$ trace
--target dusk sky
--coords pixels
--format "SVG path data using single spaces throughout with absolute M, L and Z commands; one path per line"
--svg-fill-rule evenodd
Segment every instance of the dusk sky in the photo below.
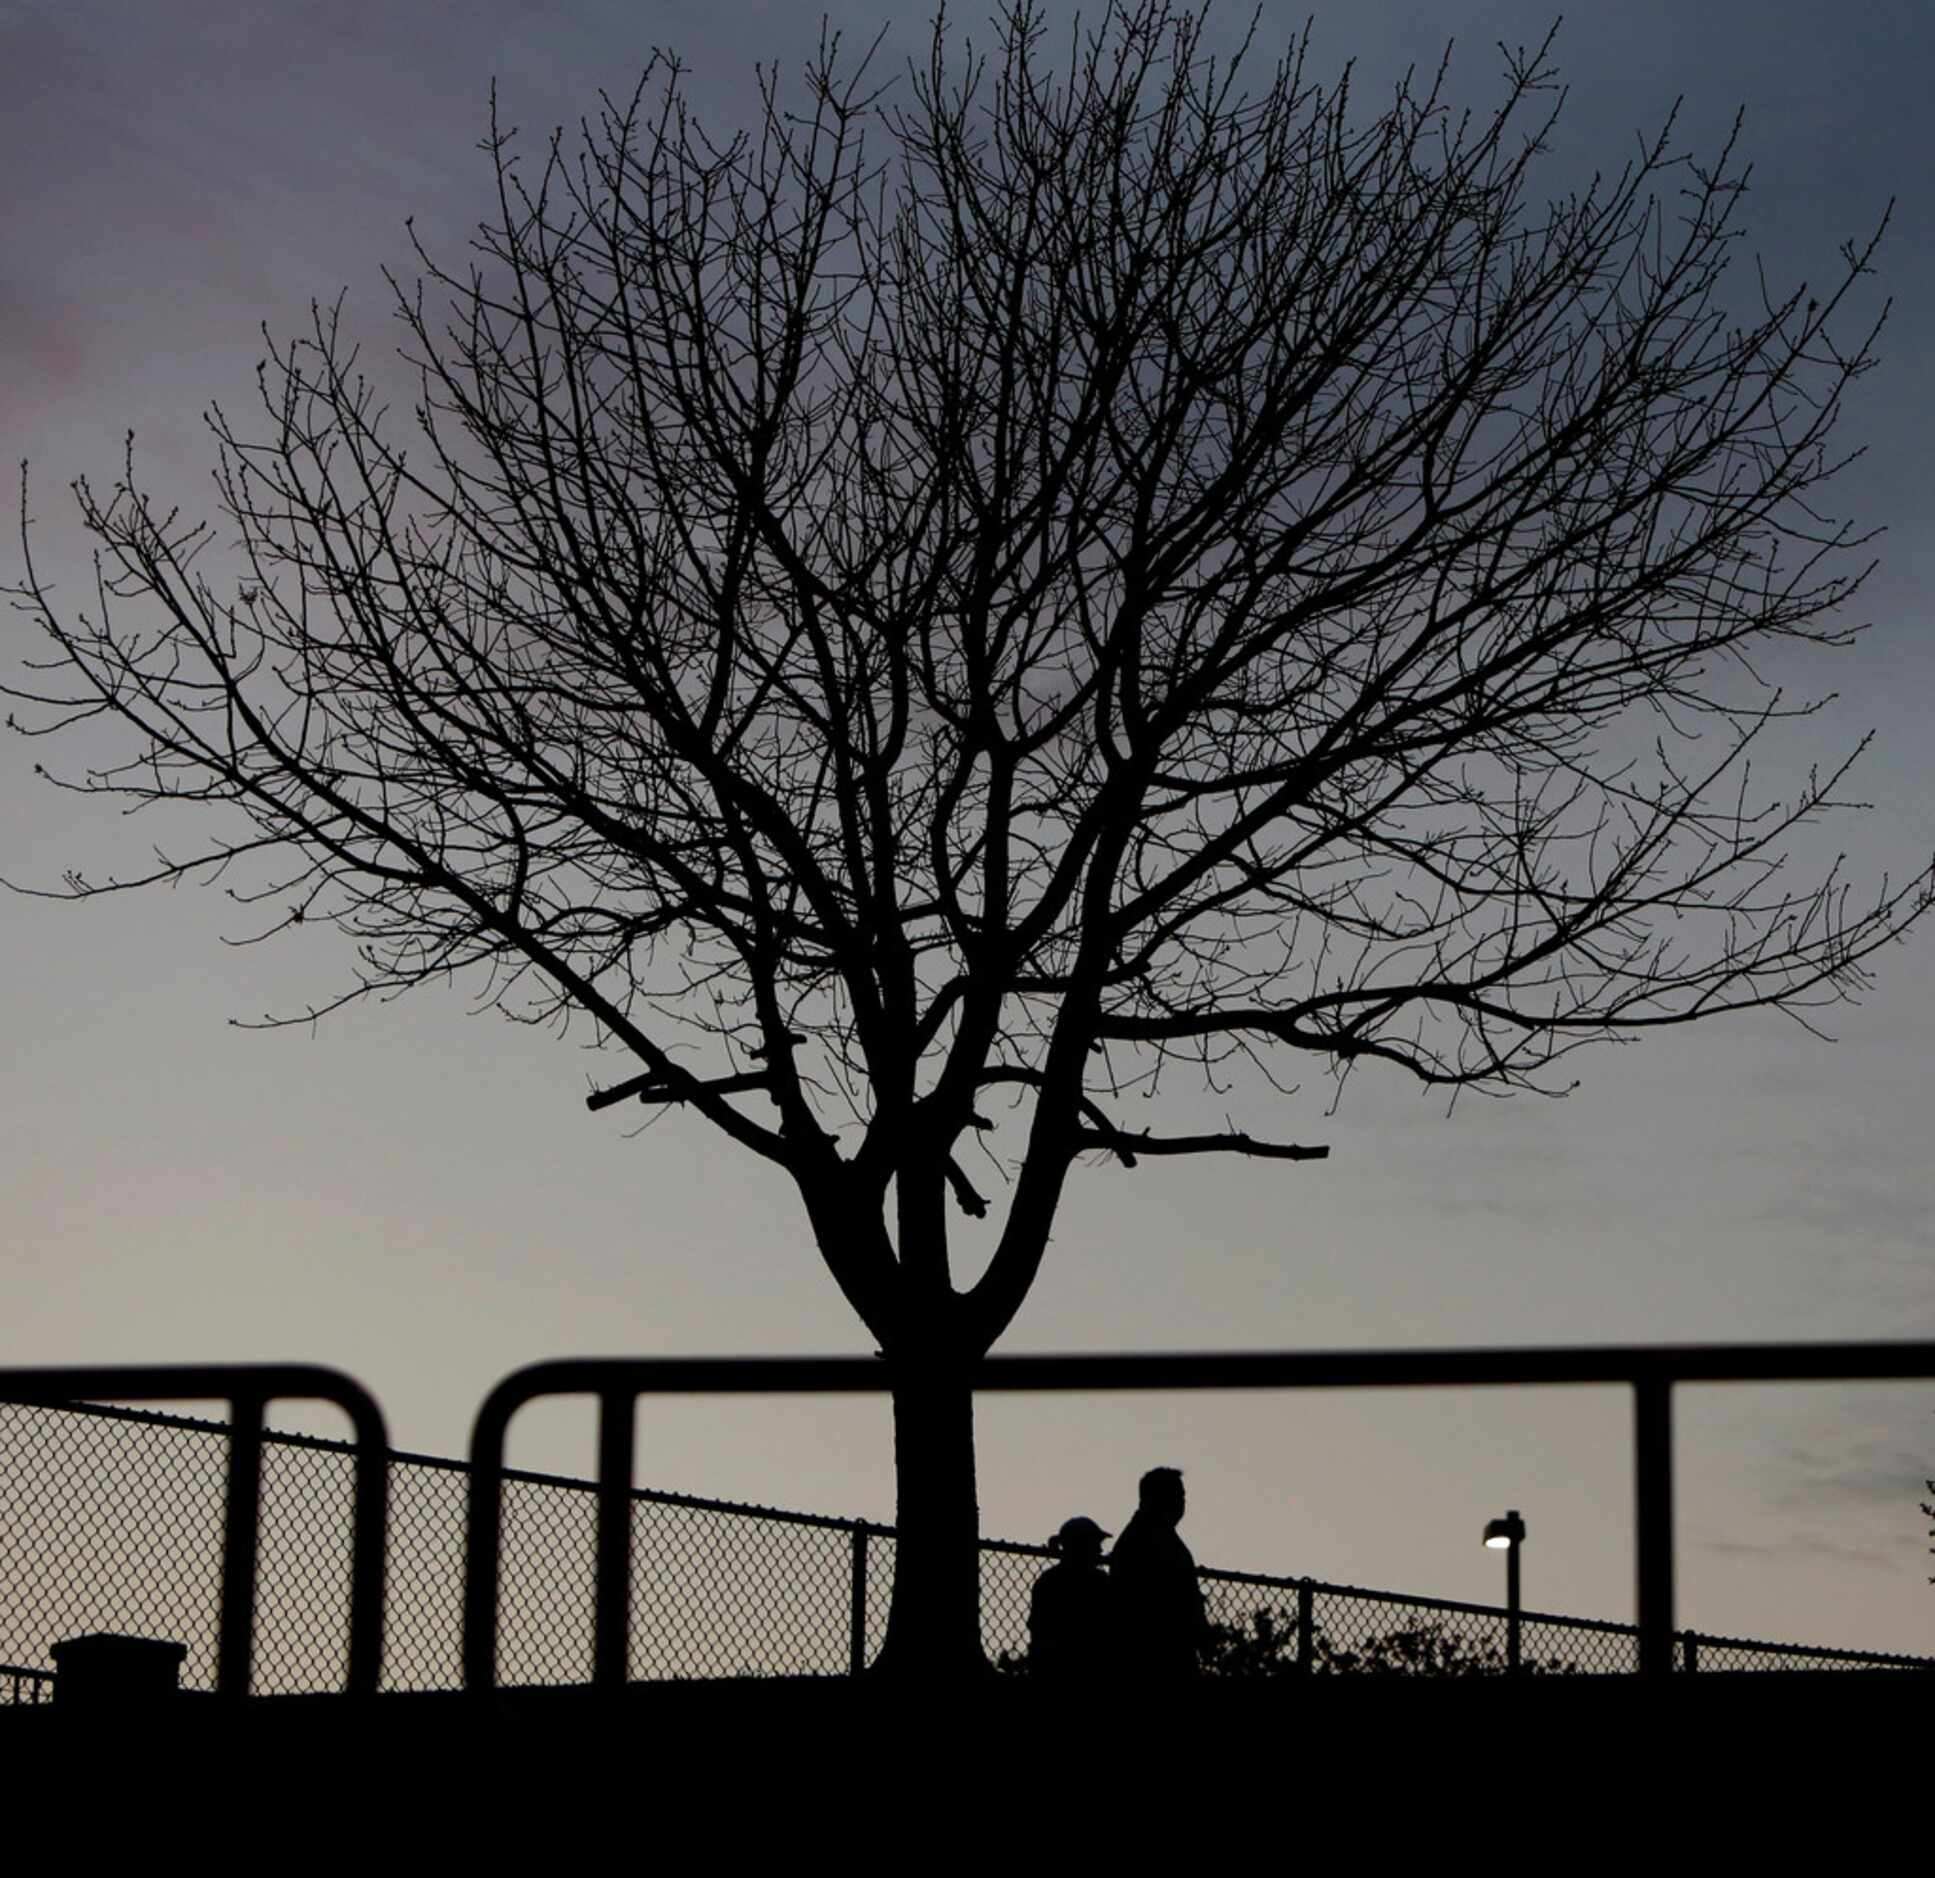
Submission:
M 346 981 L 348 943 L 323 930 L 240 951 L 220 942 L 248 927 L 215 890 L 65 905 L 1 898 L 0 1364 L 295 1358 L 340 1365 L 377 1393 L 399 1446 L 455 1454 L 489 1385 L 528 1360 L 579 1353 L 846 1353 L 872 1348 L 822 1269 L 790 1187 L 691 1119 L 583 1107 L 620 1064 L 474 1010 L 462 984 L 337 1014 L 311 1035 L 228 1024 L 322 1001 Z M 1583 1085 L 1566 1100 L 1459 1101 L 1366 1072 L 1331 1115 L 1327 1080 L 1244 1124 L 1332 1147 L 1327 1163 L 1174 1162 L 1077 1170 L 1042 1277 L 1003 1350 L 1198 1350 L 1935 1336 L 1935 1206 L 1927 1066 L 1935 1052 L 1935 922 L 1883 956 L 1866 1002 L 1829 1014 L 1830 1044 L 1777 1015 L 1734 1018 L 1571 1059 Z M 31 460 L 37 555 L 76 593 L 87 575 L 68 479 L 114 480 L 130 427 L 147 486 L 189 510 L 214 512 L 203 407 L 218 400 L 245 424 L 262 324 L 289 333 L 338 290 L 372 354 L 397 343 L 380 269 L 412 267 L 403 221 L 452 259 L 489 207 L 481 138 L 494 78 L 503 118 L 538 136 L 633 83 L 654 45 L 683 53 L 700 110 L 724 127 L 744 119 L 759 57 L 795 75 L 819 32 L 813 6 L 661 0 L 0 0 L 0 461 Z M 1781 748 L 1790 775 L 1875 730 L 1855 793 L 1874 804 L 1821 836 L 1863 882 L 1916 872 L 1935 848 L 1930 420 L 1935 394 L 1934 10 L 1903 0 L 1621 0 L 1569 16 L 1555 54 L 1571 93 L 1546 174 L 1551 193 L 1624 162 L 1680 96 L 1682 145 L 1711 154 L 1744 106 L 1751 240 L 1776 285 L 1831 276 L 1838 248 L 1897 205 L 1871 292 L 1895 312 L 1845 425 L 1869 453 L 1832 487 L 1831 507 L 1883 529 L 1854 647 L 1796 668 L 1793 683 L 1840 698 Z M 1523 1508 L 1527 1605 L 1603 1618 L 1632 1614 L 1627 1401 L 1618 1391 L 999 1401 L 980 1410 L 983 1529 L 1038 1540 L 1076 1511 L 1119 1528 L 1147 1465 L 1183 1467 L 1200 1562 L 1494 1601 L 1503 1572 L 1478 1541 L 1486 1517 Z M 1935 1387 L 1684 1392 L 1680 1399 L 1680 1622 L 1712 1632 L 1935 1654 L 1923 1477 L 1935 1470 Z M 641 1482 L 827 1512 L 893 1516 L 888 1411 L 877 1399 L 845 1404 L 655 1405 L 640 1418 Z M 1365 110 L 1455 40 L 1450 97 L 1483 111 L 1499 98 L 1499 42 L 1537 42 L 1551 21 L 1544 4 L 1360 0 L 1316 14 L 1316 76 L 1355 60 Z M 35 887 L 139 853 L 146 831 L 32 776 L 116 746 L 106 733 L 64 752 L 0 737 L 0 875 Z M 892 71 L 925 33 L 924 10 L 855 2 L 832 17 Z M 532 1416 L 519 1458 L 585 1472 L 585 1418 Z M 27 618 L 0 614 L 8 674 L 38 649 Z M 1260 38 L 1273 54 L 1304 17 L 1266 7 Z M 1745 253 L 1729 293 L 1749 311 L 1757 288 Z M 20 571 L 11 521 L 0 541 L 0 584 Z M 1225 42 L 1248 16 L 1234 4 L 1213 16 Z

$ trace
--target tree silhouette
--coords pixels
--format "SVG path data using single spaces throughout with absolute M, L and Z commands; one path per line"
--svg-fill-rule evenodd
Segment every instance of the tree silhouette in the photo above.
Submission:
M 1209 55 L 1200 16 L 1127 0 L 1058 51 L 1029 0 L 1007 0 L 981 49 L 937 21 L 927 53 L 893 84 L 828 38 L 792 106 L 768 73 L 752 131 L 713 141 L 689 114 L 676 58 L 527 160 L 492 112 L 496 208 L 470 259 L 391 283 L 416 392 L 399 426 L 331 305 L 264 361 L 256 429 L 216 412 L 220 527 L 121 481 L 76 487 L 102 566 L 97 593 L 72 607 L 35 563 L 23 478 L 21 604 L 52 645 L 11 688 L 33 735 L 107 718 L 133 734 L 124 759 L 61 781 L 134 804 L 194 803 L 212 832 L 130 878 L 67 880 L 73 896 L 221 879 L 268 935 L 297 922 L 341 927 L 361 962 L 336 1004 L 462 974 L 514 1017 L 591 1031 L 627 1068 L 590 1100 L 684 1106 L 795 1182 L 819 1256 L 891 1365 L 900 1535 L 886 1664 L 948 1674 L 980 1665 L 971 1372 L 1028 1296 L 1074 1167 L 1213 1153 L 1305 1161 L 1328 1151 L 1202 1122 L 1188 1090 L 1378 1062 L 1442 1089 L 1562 1090 L 1555 1066 L 1579 1046 L 1756 1006 L 1802 1014 L 1861 985 L 1864 961 L 1927 905 L 1928 876 L 1854 900 L 1839 872 L 1792 885 L 1785 841 L 1840 800 L 1846 765 L 1765 794 L 1748 758 L 1796 704 L 1758 663 L 1788 642 L 1842 645 L 1863 535 L 1819 513 L 1842 393 L 1868 366 L 1876 321 L 1842 333 L 1873 242 L 1848 249 L 1830 282 L 1724 310 L 1744 179 L 1730 145 L 1708 166 L 1676 153 L 1669 124 L 1621 171 L 1547 202 L 1532 185 L 1556 103 L 1545 49 L 1512 58 L 1490 117 L 1453 113 L 1439 72 L 1372 111 L 1307 76 L 1303 44 L 1273 65 Z M 1174 1095 L 1172 1133 L 1127 1125 L 1123 1098 Z

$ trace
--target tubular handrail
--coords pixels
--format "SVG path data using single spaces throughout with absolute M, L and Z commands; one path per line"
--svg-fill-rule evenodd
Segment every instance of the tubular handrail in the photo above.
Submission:
M 360 1382 L 330 1367 L 297 1363 L 63 1367 L 0 1370 L 0 1400 L 59 1407 L 100 1397 L 112 1401 L 167 1400 L 225 1400 L 229 1405 L 230 1454 L 225 1496 L 222 1584 L 215 1680 L 216 1694 L 236 1699 L 247 1694 L 251 1672 L 261 1520 L 261 1463 L 266 1405 L 273 1400 L 325 1400 L 345 1410 L 355 1430 L 355 1473 L 347 1691 L 374 1693 L 382 1669 L 388 1480 L 387 1430 L 380 1407 Z
M 46 1702 L 55 1680 L 55 1673 L 43 1668 L 0 1662 L 0 1684 L 6 1684 L 11 1692 L 11 1701 L 7 1706 L 35 1706 Z M 34 1692 L 23 1702 L 21 1693 L 23 1685 Z
M 1681 1383 L 1918 1380 L 1935 1379 L 1935 1341 L 1657 1346 L 1582 1346 L 1527 1350 L 1437 1350 L 1011 1356 L 983 1358 L 967 1378 L 976 1392 L 1034 1392 L 1623 1385 L 1633 1390 L 1636 1598 L 1640 1672 L 1661 1679 L 1672 1671 L 1675 1634 L 1671 1396 Z M 632 1475 L 637 1398 L 648 1394 L 878 1394 L 892 1390 L 894 1374 L 878 1357 L 668 1357 L 558 1359 L 525 1367 L 506 1377 L 487 1396 L 473 1425 L 464 1593 L 463 1670 L 465 1687 L 484 1692 L 495 1686 L 501 1564 L 503 1458 L 509 1422 L 518 1409 L 540 1396 L 591 1395 L 599 1404 L 593 1682 L 611 1687 L 628 1679 Z

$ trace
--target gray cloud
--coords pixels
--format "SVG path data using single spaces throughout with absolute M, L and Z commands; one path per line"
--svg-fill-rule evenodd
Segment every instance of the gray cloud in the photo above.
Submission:
M 1844 1447 L 1783 1446 L 1768 1464 L 1780 1483 L 1770 1495 L 1771 1504 L 1784 1509 L 1816 1509 L 1840 1506 L 1893 1505 L 1911 1508 L 1935 1467 L 1935 1426 L 1932 1422 L 1929 1443 L 1919 1450 L 1875 1441 L 1851 1443 Z
M 1895 1552 L 1877 1547 L 1824 1538 L 1815 1534 L 1796 1532 L 1777 1540 L 1751 1541 L 1728 1538 L 1708 1538 L 1697 1541 L 1694 1549 L 1721 1557 L 1750 1560 L 1755 1563 L 1777 1566 L 1823 1561 L 1870 1571 L 1898 1571 L 1901 1557 Z

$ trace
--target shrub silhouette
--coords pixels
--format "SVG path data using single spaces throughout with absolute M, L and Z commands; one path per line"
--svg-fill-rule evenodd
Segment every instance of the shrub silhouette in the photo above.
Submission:
M 1470 1638 L 1436 1618 L 1381 1632 L 1346 1648 L 1331 1638 L 1320 1624 L 1313 1628 L 1311 1675 L 1423 1678 L 1501 1677 L 1510 1673 L 1503 1642 Z M 1205 1675 L 1218 1680 L 1265 1680 L 1295 1677 L 1299 1672 L 1295 1611 L 1263 1606 L 1252 1613 L 1247 1624 L 1212 1624 L 1212 1643 L 1202 1663 Z M 1523 1656 L 1519 1674 L 1539 1676 L 1584 1674 L 1577 1660 L 1555 1655 L 1541 1659 Z M 1030 1673 L 1026 1654 L 1003 1650 L 993 1660 L 1001 1675 L 1025 1678 Z
M 1501 1676 L 1510 1673 L 1503 1642 L 1470 1638 L 1435 1618 L 1382 1632 L 1347 1647 L 1332 1639 L 1321 1625 L 1313 1627 L 1311 1674 L 1435 1678 Z M 1253 1612 L 1247 1625 L 1214 1625 L 1214 1644 L 1204 1664 L 1207 1674 L 1236 1681 L 1294 1676 L 1299 1670 L 1294 1612 L 1265 1607 Z M 1521 1658 L 1521 1675 L 1582 1674 L 1578 1662 L 1556 1655 L 1543 1659 Z

